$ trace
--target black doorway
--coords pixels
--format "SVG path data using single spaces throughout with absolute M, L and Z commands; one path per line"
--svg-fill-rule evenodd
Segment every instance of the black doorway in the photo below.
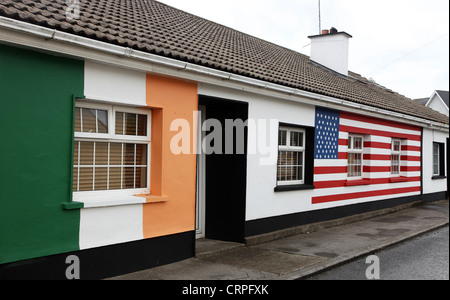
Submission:
M 214 153 L 206 155 L 205 178 L 205 237 L 209 239 L 243 243 L 245 230 L 246 189 L 247 163 L 247 136 L 248 132 L 246 126 L 244 132 L 244 153 L 237 151 L 236 141 L 239 135 L 234 132 L 233 137 L 233 141 L 234 149 L 233 154 L 229 154 L 230 147 L 226 152 L 226 135 L 227 131 L 226 120 L 238 120 L 247 121 L 248 117 L 248 103 L 228 100 L 204 96 L 199 96 L 199 105 L 206 106 L 206 119 L 214 119 L 220 122 L 222 130 L 222 149 L 221 154 Z M 204 135 L 208 136 L 211 132 L 206 131 Z

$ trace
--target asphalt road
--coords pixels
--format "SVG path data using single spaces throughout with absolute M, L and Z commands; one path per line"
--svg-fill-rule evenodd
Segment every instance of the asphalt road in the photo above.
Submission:
M 382 280 L 449 280 L 449 226 L 436 230 L 402 243 L 374 253 L 379 259 L 379 278 Z M 374 271 L 377 266 L 373 261 L 366 263 L 367 256 L 312 277 L 308 280 L 367 280 L 366 273 L 367 269 L 370 268 L 369 274 L 375 274 Z

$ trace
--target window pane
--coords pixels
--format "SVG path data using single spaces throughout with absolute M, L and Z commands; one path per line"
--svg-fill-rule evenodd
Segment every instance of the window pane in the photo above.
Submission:
M 110 143 L 110 165 L 111 165 L 115 166 L 122 165 L 122 143 Z
M 93 165 L 94 149 L 94 143 L 92 142 L 80 142 L 80 165 L 87 165 L 89 166 Z
M 353 149 L 361 149 L 363 148 L 362 139 L 363 138 L 357 137 L 352 138 L 354 139 L 354 145 Z
M 356 153 L 354 157 L 355 159 L 355 164 L 361 165 L 362 161 L 362 154 L 360 153 Z
M 134 167 L 127 167 L 123 168 L 123 189 L 133 189 L 134 187 Z
M 81 115 L 80 110 L 82 109 L 78 108 L 75 108 L 75 132 L 81 132 Z
M 136 146 L 136 165 L 147 165 L 147 149 L 148 145 L 138 144 Z
M 95 168 L 95 190 L 107 190 L 107 176 L 108 168 Z
M 398 155 L 391 155 L 391 161 L 392 165 L 397 165 L 398 163 Z
M 290 166 L 292 165 L 296 165 L 296 157 L 293 152 L 287 152 L 287 158 L 286 165 Z
M 121 175 L 122 171 L 120 167 L 115 168 L 111 167 L 110 166 L 109 173 L 109 188 L 110 190 L 114 190 L 121 189 Z
M 362 175 L 361 165 L 356 165 L 355 168 L 355 176 L 359 176 L 358 177 Z
M 303 147 L 303 134 L 304 133 L 300 132 L 291 131 L 290 136 L 290 146 L 297 147 Z
M 394 141 L 393 144 L 393 148 L 392 150 L 396 152 L 399 152 L 401 150 L 400 143 L 399 141 Z
M 286 168 L 284 167 L 286 160 L 286 152 L 282 151 L 279 151 L 278 160 L 278 181 L 285 181 L 286 179 Z
M 83 132 L 88 133 L 96 133 L 96 110 L 94 109 L 89 109 L 83 108 L 82 111 L 82 118 L 83 126 L 82 124 L 83 130 Z
M 97 142 L 95 146 L 95 165 L 108 165 L 108 143 L 103 143 Z
M 439 152 L 440 145 L 436 143 L 435 142 L 433 149 L 434 147 L 434 154 L 438 156 L 440 151 Z
M 136 114 L 132 114 L 126 113 L 125 116 L 126 119 L 124 120 L 126 121 L 125 126 L 125 135 L 129 135 L 136 136 L 137 134 L 136 119 L 137 115 Z
M 101 110 L 82 108 L 75 108 L 75 132 L 96 133 L 108 133 L 108 114 L 107 110 Z
M 124 165 L 134 165 L 135 163 L 135 144 L 124 144 Z
M 123 135 L 124 119 L 124 113 L 120 112 L 116 112 L 116 116 L 115 121 L 116 122 L 115 129 L 115 134 L 122 135 Z
M 98 133 L 108 133 L 108 114 L 106 110 L 97 110 L 97 115 L 98 129 Z
M 400 174 L 400 155 L 396 154 L 392 155 L 391 156 L 391 174 L 395 175 Z
M 279 133 L 279 145 L 282 146 L 286 146 L 286 143 L 287 131 L 283 130 L 280 130 Z
M 278 176 L 277 180 L 280 181 L 286 181 L 286 169 L 283 167 L 279 166 L 278 169 Z
M 279 151 L 278 160 L 278 165 L 281 166 L 286 164 L 286 152 L 284 151 Z
M 138 115 L 138 131 L 137 135 L 140 136 L 147 136 L 147 115 Z
M 348 153 L 348 177 L 358 177 L 362 176 L 362 154 L 360 153 Z
M 298 168 L 297 166 L 297 180 L 303 180 L 303 167 L 299 166 Z
M 93 189 L 93 168 L 91 167 L 81 167 L 80 169 L 79 182 L 79 191 L 92 191 Z
M 433 167 L 433 175 L 439 175 L 439 166 L 438 164 L 434 164 Z
M 393 165 L 391 168 L 391 172 L 394 176 L 395 175 L 399 174 L 399 166 L 397 165 Z
M 399 170 L 399 166 L 397 165 L 398 166 L 394 166 L 393 170 L 393 174 L 399 174 L 400 173 Z
M 137 167 L 136 169 L 136 173 L 135 188 L 146 188 L 147 186 L 147 168 L 141 167 Z
M 303 166 L 303 152 L 297 152 L 297 157 L 298 155 L 297 160 L 297 165 L 302 166 Z

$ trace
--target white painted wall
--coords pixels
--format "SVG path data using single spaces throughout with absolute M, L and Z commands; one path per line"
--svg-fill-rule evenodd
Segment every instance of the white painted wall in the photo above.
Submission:
M 272 216 L 289 214 L 297 212 L 311 210 L 311 199 L 313 195 L 313 190 L 281 192 L 274 192 L 277 182 L 277 169 L 276 160 L 270 165 L 262 165 L 257 154 L 248 156 L 247 187 L 247 207 L 246 216 L 247 220 L 252 220 Z M 313 106 L 265 97 L 251 97 L 249 103 L 249 118 L 256 119 L 276 119 L 281 123 L 285 123 L 310 127 L 314 127 L 315 123 L 315 107 Z M 278 146 L 278 130 L 275 131 L 275 140 L 271 143 L 276 149 Z
M 90 62 L 91 61 L 85 61 L 85 95 L 88 99 L 101 100 L 118 103 L 125 105 L 146 106 L 146 73 L 114 67 L 109 65 Z
M 447 183 L 446 179 L 432 179 L 433 175 L 433 142 L 445 143 L 445 154 L 447 150 L 447 144 L 446 140 L 449 136 L 449 133 L 431 129 L 424 129 L 423 136 L 423 190 L 424 194 L 427 194 L 445 191 L 447 190 Z M 447 163 L 446 166 L 446 171 L 445 173 L 448 177 Z
M 80 250 L 103 246 L 128 242 L 143 239 L 143 204 L 129 205 L 95 208 L 82 209 L 80 217 L 80 227 L 79 240 Z

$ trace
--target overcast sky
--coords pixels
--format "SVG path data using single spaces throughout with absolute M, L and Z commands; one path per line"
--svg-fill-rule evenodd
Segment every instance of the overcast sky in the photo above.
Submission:
M 410 98 L 423 98 L 431 96 L 434 90 L 449 90 L 449 0 L 321 0 L 321 9 L 322 29 L 336 28 L 351 34 L 349 65 L 350 70 L 369 78 L 373 78 L 376 82 Z M 310 55 L 309 40 L 307 36 L 319 33 L 318 0 L 229 0 L 225 1 L 205 0 L 158 0 L 169 5 L 296 51 Z

